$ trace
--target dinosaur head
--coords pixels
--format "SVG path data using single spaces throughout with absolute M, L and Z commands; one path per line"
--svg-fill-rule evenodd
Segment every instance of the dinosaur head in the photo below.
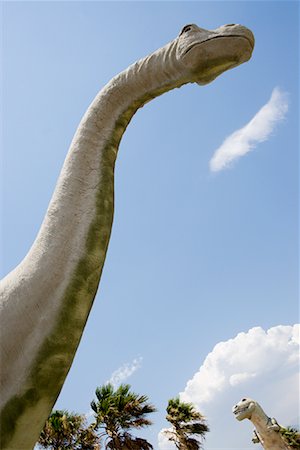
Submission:
M 250 421 L 254 410 L 256 409 L 257 405 L 257 403 L 253 400 L 249 398 L 243 398 L 242 400 L 235 405 L 232 409 L 232 411 L 235 416 L 237 420 L 241 421 L 245 419 L 249 419 Z
M 254 46 L 254 37 L 251 31 L 244 26 L 232 24 L 222 26 L 214 30 L 208 30 L 201 28 L 194 24 L 184 26 L 177 39 L 177 45 L 176 54 L 177 60 L 181 62 L 187 70 L 192 81 L 196 82 L 201 85 L 207 84 L 212 81 L 223 72 L 247 61 L 250 59 Z

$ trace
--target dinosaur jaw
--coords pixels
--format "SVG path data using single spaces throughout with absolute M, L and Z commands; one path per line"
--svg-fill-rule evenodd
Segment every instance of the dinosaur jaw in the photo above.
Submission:
M 251 413 L 249 416 L 249 411 L 248 407 L 247 407 L 234 411 L 233 412 L 233 413 L 238 421 L 241 421 L 247 418 L 250 419 L 251 415 Z
M 240 25 L 226 25 L 214 30 L 206 30 L 198 27 L 193 24 L 185 27 L 178 38 L 177 49 L 177 57 L 188 72 L 190 77 L 190 81 L 203 85 L 212 81 L 218 76 L 227 70 L 242 64 L 250 59 L 254 48 L 254 37 L 251 31 L 245 27 Z
M 247 40 L 249 44 L 252 53 L 254 46 L 254 40 L 252 39 L 250 33 L 249 35 L 231 34 L 233 35 L 219 35 L 213 36 L 201 42 L 192 44 L 185 52 L 185 55 L 190 52 L 193 48 L 197 46 L 202 45 L 210 41 L 217 39 L 235 38 L 239 38 Z
M 232 411 L 235 417 L 238 421 L 243 421 L 241 420 L 247 419 L 251 420 L 251 417 L 253 412 L 255 408 L 255 403 L 249 399 L 246 399 L 241 401 L 232 408 Z
M 204 85 L 209 83 L 224 72 L 241 64 L 249 60 L 252 54 L 253 46 L 247 37 L 235 35 L 233 36 L 215 36 L 203 42 L 196 44 L 188 49 L 184 59 L 185 63 L 190 66 L 196 81 L 199 85 Z

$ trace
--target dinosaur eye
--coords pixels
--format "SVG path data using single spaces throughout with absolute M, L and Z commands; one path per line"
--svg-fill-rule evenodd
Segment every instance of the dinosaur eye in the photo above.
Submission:
M 181 36 L 182 34 L 187 32 L 191 30 L 192 28 L 192 26 L 191 25 L 187 25 L 184 27 L 183 28 L 180 33 Z
M 244 398 L 241 400 L 243 402 L 247 400 L 248 399 Z

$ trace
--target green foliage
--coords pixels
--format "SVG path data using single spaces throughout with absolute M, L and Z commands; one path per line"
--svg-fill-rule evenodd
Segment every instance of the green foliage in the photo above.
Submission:
M 181 402 L 179 398 L 169 399 L 167 410 L 167 414 L 166 419 L 172 424 L 172 431 L 167 430 L 165 433 L 170 441 L 173 441 L 178 449 L 183 450 L 197 450 L 201 448 L 201 443 L 199 439 L 204 439 L 205 433 L 209 431 L 209 429 L 205 422 L 203 415 L 197 411 L 192 403 Z
M 292 427 L 281 427 L 280 432 L 284 440 L 289 446 L 292 449 L 300 449 L 300 435 L 299 430 L 296 429 Z
M 96 394 L 97 400 L 91 402 L 91 407 L 95 413 L 96 423 L 95 429 L 102 429 L 102 436 L 105 436 L 106 449 L 127 449 L 125 450 L 143 449 L 148 450 L 154 447 L 143 439 L 135 438 L 127 431 L 132 428 L 138 429 L 153 424 L 146 416 L 146 415 L 155 411 L 155 407 L 148 403 L 148 397 L 144 395 L 139 395 L 130 391 L 130 385 L 122 384 L 115 390 L 112 384 L 109 383 L 96 389 Z
M 84 416 L 72 413 L 65 410 L 54 410 L 51 414 L 46 422 L 41 434 L 38 442 L 39 446 L 45 449 L 58 450 L 66 449 L 67 450 L 95 450 L 100 448 L 99 443 L 100 441 L 92 426 L 87 426 L 86 421 Z

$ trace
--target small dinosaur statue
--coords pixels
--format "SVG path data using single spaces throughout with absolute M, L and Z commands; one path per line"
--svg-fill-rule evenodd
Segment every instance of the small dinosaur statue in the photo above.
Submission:
M 225 25 L 215 30 L 207 30 L 191 24 L 184 27 L 176 38 L 165 46 L 132 65 L 111 80 L 98 94 L 86 112 L 73 139 L 40 231 L 27 256 L 2 282 L 0 295 L 2 360 L 0 405 L 2 450 L 31 449 L 38 439 L 41 430 L 59 394 L 71 365 L 78 346 L 98 288 L 108 246 L 112 226 L 114 206 L 114 170 L 120 140 L 135 112 L 146 103 L 164 93 L 189 83 L 207 84 L 225 71 L 250 60 L 254 45 L 254 38 L 251 31 L 240 25 Z
M 259 404 L 251 398 L 244 398 L 235 405 L 232 410 L 237 420 L 241 421 L 245 419 L 249 419 L 254 424 L 255 428 L 253 435 L 252 442 L 261 444 L 265 450 L 292 450 L 292 448 L 300 448 L 300 447 L 291 447 L 282 436 L 281 432 L 284 428 L 279 424 L 275 418 L 271 418 L 267 416 Z

